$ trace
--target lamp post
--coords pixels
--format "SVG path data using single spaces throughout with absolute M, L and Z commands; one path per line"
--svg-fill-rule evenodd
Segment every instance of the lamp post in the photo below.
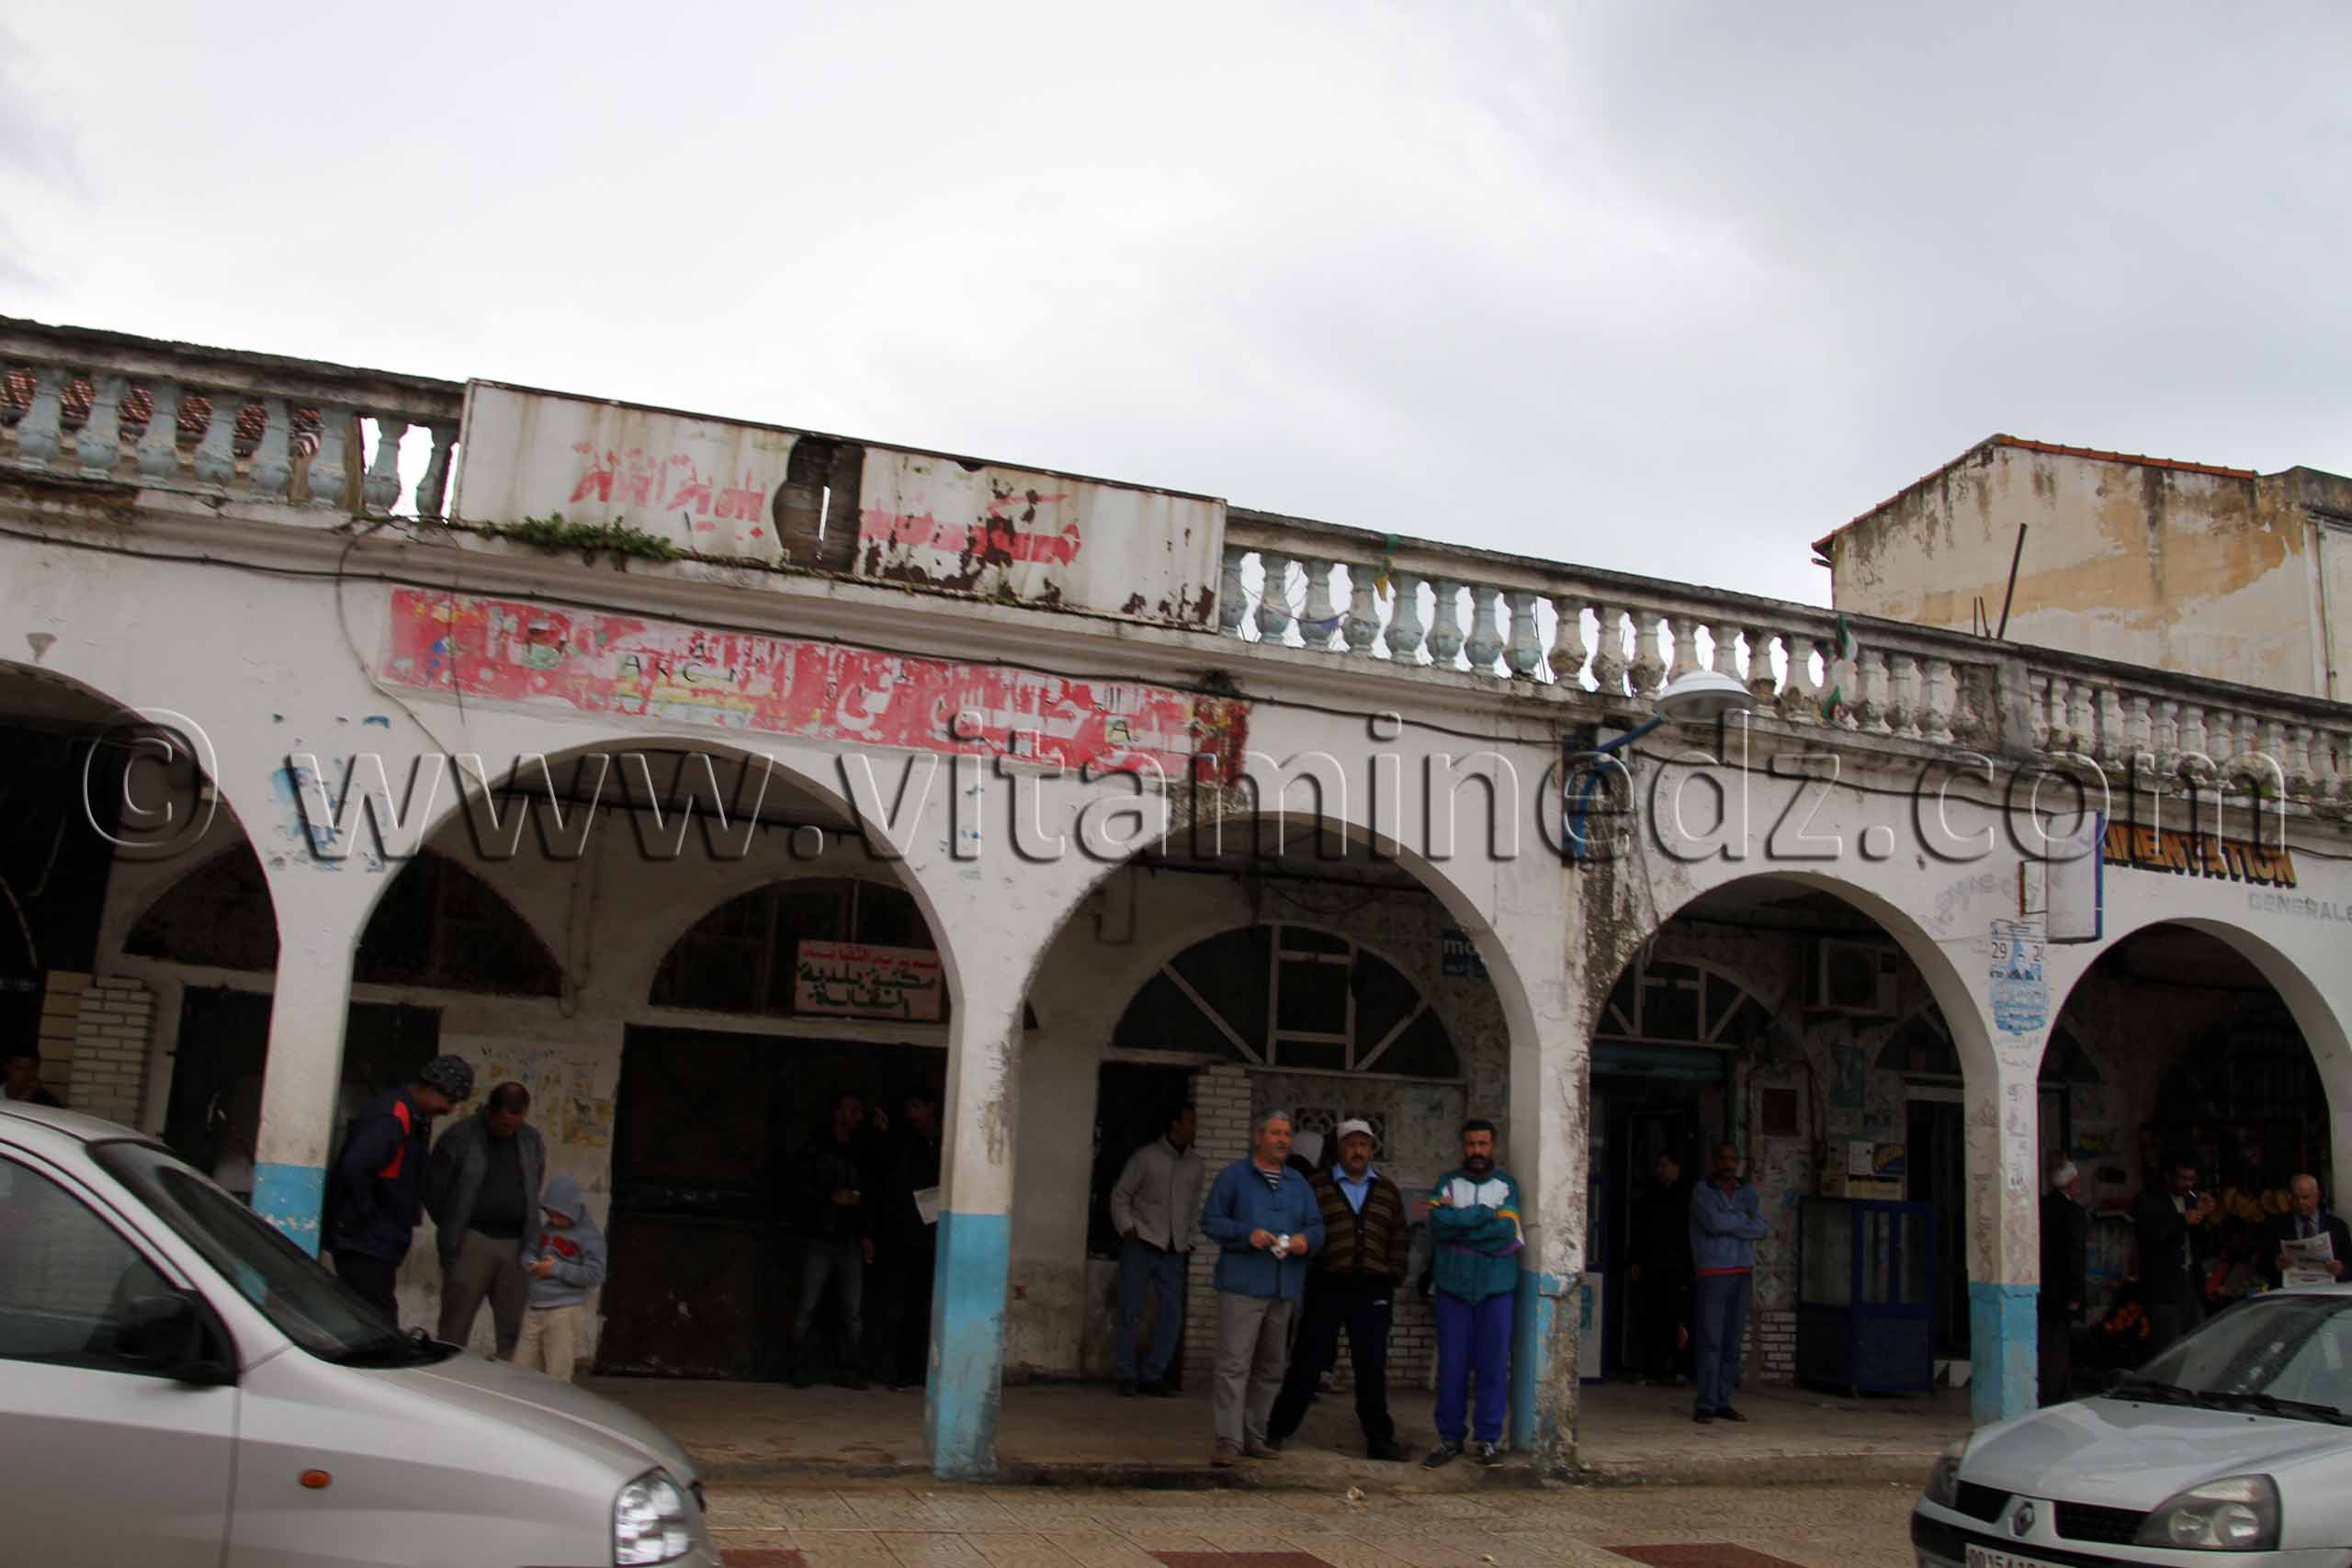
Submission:
M 1732 712 L 1748 711 L 1753 705 L 1753 697 L 1745 685 L 1734 677 L 1700 668 L 1690 671 L 1668 684 L 1653 700 L 1653 716 L 1596 747 L 1588 755 L 1601 756 L 1618 751 L 1667 722 L 1713 722 Z M 1567 859 L 1581 862 L 1585 823 L 1589 799 L 1599 779 L 1598 769 L 1589 773 L 1580 790 L 1566 841 Z M 1564 767 L 1570 759 L 1564 754 Z

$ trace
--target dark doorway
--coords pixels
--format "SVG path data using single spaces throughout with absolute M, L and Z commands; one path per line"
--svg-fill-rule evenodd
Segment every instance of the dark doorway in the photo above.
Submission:
M 603 1292 L 599 1372 L 774 1382 L 786 1376 L 792 1358 L 789 1333 L 798 1279 L 798 1201 L 794 1193 L 793 1161 L 824 1130 L 826 1115 L 839 1093 L 858 1092 L 873 1106 L 895 1107 L 910 1089 L 944 1088 L 945 1052 L 940 1047 L 803 1039 L 661 1028 L 630 1028 L 626 1038 L 615 1119 L 610 1272 Z
M 1164 1135 L 1169 1119 L 1179 1107 L 1190 1102 L 1194 1068 L 1110 1060 L 1099 1068 L 1088 1240 L 1089 1257 L 1100 1259 L 1117 1259 L 1121 1244 L 1110 1214 L 1109 1197 L 1134 1151 Z M 1180 1337 L 1165 1374 L 1171 1386 L 1182 1386 L 1185 1348 Z M 1148 1305 L 1138 1321 L 1138 1344 L 1148 1344 L 1154 1309 Z M 1114 1326 L 1116 1307 L 1114 1296 L 1112 1306 Z
M 1930 1333 L 1937 1353 L 1964 1356 L 1969 1352 L 1970 1319 L 1967 1300 L 1965 1209 L 1965 1136 L 1963 1106 L 1958 1102 L 1914 1100 L 1908 1105 L 1906 1164 L 1910 1201 L 1932 1203 L 1936 1210 L 1937 1280 L 1930 1304 Z
M 164 1139 L 174 1151 L 242 1198 L 250 1198 L 272 1002 L 269 994 L 224 988 L 189 988 L 183 997 Z M 333 1122 L 336 1134 L 367 1097 L 407 1082 L 438 1050 L 440 1015 L 437 1009 L 354 1002 L 347 1012 L 340 1088 Z
M 1672 1152 L 1680 1162 L 1685 1183 L 1702 1177 L 1704 1145 L 1721 1118 L 1726 1053 L 1597 1042 L 1592 1114 L 1600 1141 L 1593 1160 L 1591 1207 L 1599 1235 L 1589 1239 L 1588 1253 L 1603 1274 L 1603 1376 L 1634 1376 L 1645 1370 L 1645 1317 L 1629 1273 L 1642 1249 L 1644 1222 L 1659 1155 Z

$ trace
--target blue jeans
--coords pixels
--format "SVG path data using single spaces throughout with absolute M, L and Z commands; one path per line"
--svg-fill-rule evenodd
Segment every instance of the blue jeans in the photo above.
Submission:
M 1751 1274 L 1703 1276 L 1695 1280 L 1693 1352 L 1696 1386 L 1695 1409 L 1700 1412 L 1714 1412 L 1727 1407 L 1739 1380 L 1742 1349 L 1752 1294 Z
M 1442 1289 L 1434 1292 L 1439 1361 L 1436 1424 L 1440 1439 L 1459 1446 L 1469 1429 L 1465 1421 L 1474 1375 L 1476 1387 L 1475 1438 L 1480 1443 L 1498 1443 L 1503 1436 L 1509 1394 L 1509 1367 L 1516 1297 L 1509 1291 L 1472 1303 Z
M 1114 1347 L 1114 1371 L 1121 1382 L 1137 1379 L 1136 1338 L 1146 1295 L 1157 1299 L 1158 1308 L 1152 1340 L 1143 1360 L 1142 1381 L 1161 1380 L 1175 1352 L 1182 1328 L 1186 1259 L 1182 1254 L 1160 1250 L 1136 1239 L 1123 1239 L 1119 1257 Z

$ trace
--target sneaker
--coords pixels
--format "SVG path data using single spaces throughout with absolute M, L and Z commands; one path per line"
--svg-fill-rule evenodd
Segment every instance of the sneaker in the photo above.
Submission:
M 1367 1456 L 1370 1460 L 1385 1462 L 1402 1462 L 1408 1456 L 1402 1446 L 1393 1440 L 1368 1444 Z
M 1115 1393 L 1118 1397 L 1134 1397 L 1137 1394 L 1138 1387 L 1136 1381 L 1128 1377 L 1117 1380 Z
M 1241 1451 L 1233 1442 L 1220 1439 L 1216 1443 L 1210 1462 L 1214 1468 L 1229 1468 L 1238 1464 Z
M 1441 1440 L 1423 1461 L 1423 1467 L 1433 1470 L 1444 1466 L 1461 1454 L 1463 1447 L 1458 1443 Z
M 1480 1442 L 1476 1444 L 1473 1450 L 1476 1458 L 1481 1465 L 1490 1468 L 1503 1464 L 1503 1453 L 1499 1444 L 1493 1442 Z
M 1731 1406 L 1726 1405 L 1718 1408 L 1713 1414 L 1716 1419 L 1736 1423 L 1747 1423 L 1749 1418 Z
M 1276 1441 L 1251 1437 L 1247 1439 L 1242 1450 L 1244 1456 L 1253 1460 L 1264 1460 L 1277 1457 L 1281 1451 L 1281 1444 Z

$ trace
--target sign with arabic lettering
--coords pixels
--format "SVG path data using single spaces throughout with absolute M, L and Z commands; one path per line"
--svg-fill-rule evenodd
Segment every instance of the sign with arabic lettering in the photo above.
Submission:
M 686 551 L 775 564 L 783 558 L 775 513 L 798 432 L 473 381 L 468 384 L 452 513 L 459 522 L 506 525 L 557 514 L 585 525 L 618 524 L 656 536 Z
M 798 942 L 795 970 L 795 1011 L 799 1013 L 899 1019 L 935 1023 L 942 1017 L 944 983 L 939 954 L 928 950 L 805 939 Z

